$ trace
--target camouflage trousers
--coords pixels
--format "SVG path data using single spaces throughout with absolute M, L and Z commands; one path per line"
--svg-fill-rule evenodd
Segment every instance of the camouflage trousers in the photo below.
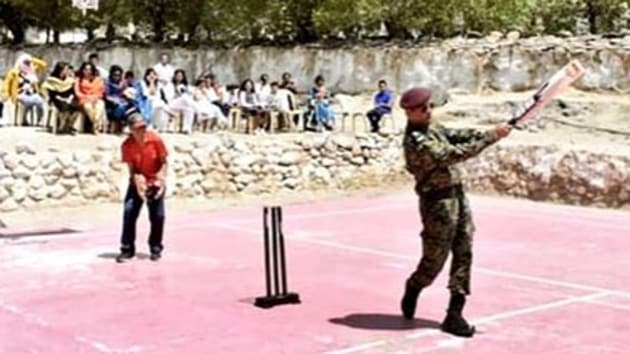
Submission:
M 422 239 L 422 257 L 417 268 L 408 279 L 407 284 L 416 288 L 421 289 L 430 285 L 440 273 L 447 259 L 450 252 L 452 252 L 452 260 L 448 288 L 453 292 L 458 292 L 466 295 L 470 294 L 470 278 L 472 259 L 472 248 L 473 234 L 475 230 L 468 201 L 463 192 L 459 190 L 455 193 L 445 198 L 430 199 L 420 197 L 420 213 L 423 225 L 423 229 L 420 235 Z

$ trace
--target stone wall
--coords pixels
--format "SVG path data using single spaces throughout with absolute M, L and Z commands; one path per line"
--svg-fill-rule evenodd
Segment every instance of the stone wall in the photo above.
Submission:
M 404 170 L 400 146 L 401 135 L 321 135 L 315 134 L 254 137 L 249 139 L 227 134 L 200 138 L 191 138 L 190 142 L 170 144 L 171 160 L 167 190 L 169 197 L 204 198 L 228 197 L 243 193 L 250 195 L 268 192 L 334 189 L 349 190 L 375 186 L 392 186 L 403 182 L 411 187 L 411 180 Z M 477 192 L 494 193 L 577 204 L 622 207 L 630 207 L 630 157 L 563 150 L 553 146 L 522 146 L 501 144 L 487 150 L 480 158 L 467 162 L 464 166 L 469 187 Z M 119 157 L 118 145 L 103 144 L 90 150 L 70 152 L 37 150 L 28 143 L 20 143 L 13 146 L 0 148 L 0 208 L 3 212 L 36 207 L 48 207 L 121 200 L 127 184 L 127 172 Z
M 464 169 L 468 187 L 473 190 L 483 193 L 489 193 L 571 204 L 618 208 L 630 208 L 630 157 L 621 153 L 617 155 L 575 150 L 553 146 L 504 145 L 500 144 L 487 150 L 479 158 L 466 162 Z
M 377 47 L 355 47 L 332 49 L 302 47 L 288 48 L 238 48 L 226 50 L 202 49 L 195 50 L 177 49 L 111 47 L 99 51 L 103 66 L 107 67 L 114 63 L 133 69 L 138 77 L 143 75 L 145 69 L 155 64 L 162 51 L 170 52 L 176 65 L 186 69 L 190 78 L 208 70 L 215 72 L 223 83 L 236 83 L 248 77 L 256 79 L 265 71 L 273 78 L 279 78 L 283 71 L 291 71 L 301 91 L 308 90 L 317 74 L 324 74 L 332 90 L 350 93 L 373 91 L 377 80 L 385 77 L 397 91 L 418 84 L 447 89 L 459 89 L 474 93 L 488 89 L 502 91 L 517 91 L 535 88 L 552 73 L 573 58 L 579 59 L 587 68 L 587 73 L 576 85 L 579 89 L 627 92 L 630 88 L 630 37 L 607 39 L 592 36 L 566 39 L 551 37 L 520 39 L 515 36 L 491 36 L 483 39 L 455 39 L 437 43 L 403 47 L 388 45 Z M 81 46 L 27 47 L 28 52 L 44 57 L 51 64 L 59 60 L 69 61 L 77 66 L 94 49 Z M 11 48 L 0 48 L 0 73 L 4 73 L 14 62 L 18 52 Z

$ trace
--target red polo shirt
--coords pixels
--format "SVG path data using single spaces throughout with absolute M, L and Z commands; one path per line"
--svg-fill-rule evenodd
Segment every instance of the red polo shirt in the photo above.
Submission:
M 145 131 L 145 144 L 140 144 L 131 136 L 126 139 L 122 145 L 122 158 L 123 162 L 130 164 L 136 171 L 144 176 L 148 185 L 152 184 L 156 179 L 156 175 L 162 167 L 167 157 L 167 150 L 161 138 L 156 133 L 149 131 Z

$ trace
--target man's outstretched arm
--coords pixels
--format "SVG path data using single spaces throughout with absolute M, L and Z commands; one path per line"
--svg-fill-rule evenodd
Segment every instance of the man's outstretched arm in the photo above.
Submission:
M 502 123 L 498 125 L 493 129 L 483 132 L 478 136 L 465 143 L 454 144 L 449 142 L 445 142 L 423 136 L 418 136 L 417 145 L 418 152 L 422 154 L 423 158 L 425 164 L 435 167 L 442 167 L 455 164 L 464 161 L 477 155 L 486 148 L 508 135 L 511 130 L 510 126 Z

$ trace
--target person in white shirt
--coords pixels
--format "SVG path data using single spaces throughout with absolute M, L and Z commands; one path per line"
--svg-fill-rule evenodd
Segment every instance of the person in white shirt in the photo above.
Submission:
M 206 74 L 203 78 L 203 83 L 202 90 L 207 99 L 212 103 L 221 101 L 219 97 L 218 93 L 213 86 L 214 76 L 215 75 L 210 74 Z
M 221 109 L 222 113 L 226 116 L 229 114 L 230 108 L 234 105 L 230 105 L 229 101 L 230 99 L 230 95 L 227 91 L 225 87 L 221 85 L 219 81 L 216 78 L 214 74 L 206 74 L 204 77 L 205 88 L 205 92 L 211 102 Z
M 195 105 L 192 94 L 192 91 L 188 84 L 185 71 L 177 68 L 171 81 L 163 88 L 164 96 L 167 105 L 165 111 L 172 115 L 178 113 L 182 113 L 183 121 L 182 132 L 188 134 L 192 132 L 192 128 L 194 121 L 195 109 Z
M 271 94 L 270 94 L 267 106 L 270 109 L 279 112 L 280 116 L 281 128 L 287 127 L 290 117 L 290 113 L 292 110 L 292 105 L 293 95 L 288 89 L 280 88 L 279 82 L 273 82 L 270 84 L 271 90 Z
M 158 80 L 156 71 L 152 68 L 148 68 L 145 72 L 144 78 L 141 82 L 142 90 L 145 94 L 151 103 L 152 113 L 152 120 L 154 128 L 159 132 L 162 133 L 166 131 L 168 126 L 169 118 L 168 114 L 165 112 L 166 106 L 166 102 L 164 98 L 163 85 Z
M 256 91 L 254 82 L 250 79 L 246 79 L 241 85 L 238 96 L 238 105 L 245 114 L 247 119 L 253 119 L 253 125 L 256 133 L 261 132 L 263 127 L 266 125 L 266 113 L 263 108 L 263 104 L 261 101 L 259 96 Z
M 196 81 L 193 91 L 193 95 L 195 110 L 199 121 L 210 120 L 214 121 L 220 126 L 227 127 L 227 119 L 219 107 L 214 104 L 209 100 L 205 91 L 205 82 L 202 78 Z
M 175 70 L 174 66 L 170 62 L 170 56 L 164 52 L 160 57 L 160 62 L 153 67 L 157 74 L 158 79 L 163 86 L 167 85 L 171 81 L 175 74 Z
M 262 102 L 266 102 L 271 94 L 271 88 L 269 82 L 269 75 L 265 73 L 266 74 L 262 74 L 260 78 L 260 82 L 255 85 L 255 91 L 257 92 L 258 96 Z
M 228 84 L 226 87 L 226 96 L 225 104 L 231 108 L 238 107 L 239 103 L 239 96 L 240 86 L 236 84 Z

